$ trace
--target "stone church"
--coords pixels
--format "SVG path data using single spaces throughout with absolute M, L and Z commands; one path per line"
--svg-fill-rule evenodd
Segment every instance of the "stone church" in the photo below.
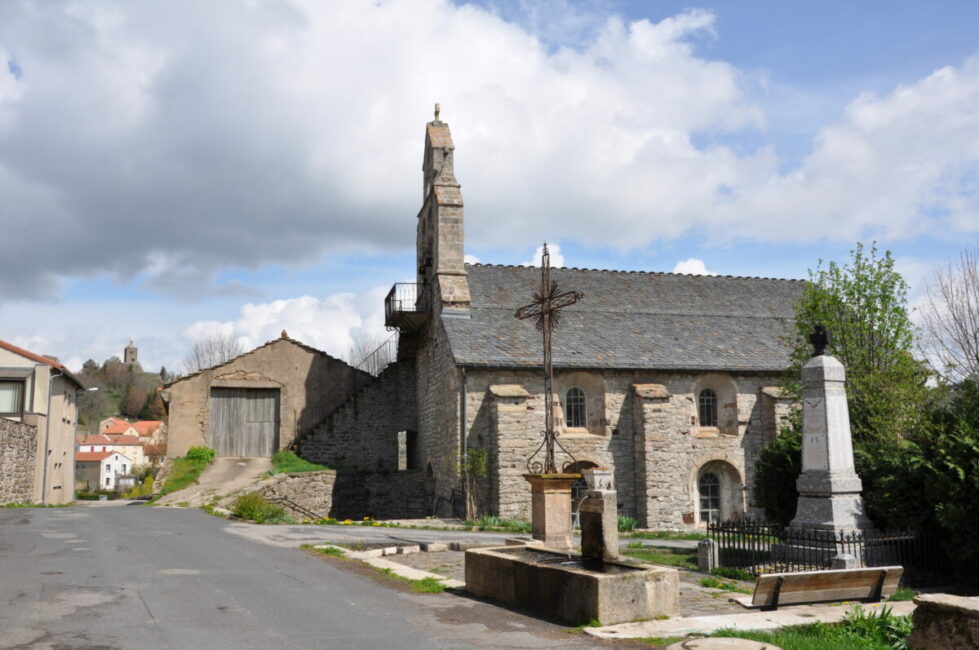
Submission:
M 752 467 L 761 448 L 776 434 L 777 424 L 788 409 L 777 388 L 789 360 L 785 338 L 804 282 L 774 279 L 560 268 L 551 273 L 562 290 L 581 290 L 585 298 L 565 310 L 554 338 L 554 399 L 559 440 L 574 458 L 574 470 L 597 466 L 613 469 L 621 514 L 637 518 L 642 526 L 685 528 L 746 513 L 751 509 Z M 423 202 L 417 217 L 417 282 L 394 285 L 386 299 L 386 324 L 400 333 L 397 360 L 314 430 L 299 437 L 295 446 L 305 458 L 339 467 L 357 466 L 417 476 L 425 515 L 462 515 L 467 495 L 460 468 L 469 449 L 485 449 L 489 468 L 472 495 L 482 512 L 509 518 L 530 518 L 530 491 L 522 476 L 544 428 L 541 339 L 532 322 L 514 318 L 516 309 L 529 301 L 540 276 L 539 268 L 464 263 L 464 207 L 460 184 L 454 174 L 454 147 L 448 125 L 437 117 L 426 126 L 423 168 Z

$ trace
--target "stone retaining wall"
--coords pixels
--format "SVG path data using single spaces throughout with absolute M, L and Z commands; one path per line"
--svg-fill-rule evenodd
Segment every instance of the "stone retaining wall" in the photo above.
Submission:
M 325 470 L 317 472 L 281 474 L 272 477 L 258 484 L 250 491 L 257 492 L 267 499 L 284 498 L 309 511 L 337 519 L 355 518 L 359 520 L 366 516 L 376 519 L 423 517 L 423 495 L 421 473 L 416 471 L 390 472 L 366 472 L 342 470 Z M 293 508 L 287 503 L 283 503 L 290 515 L 298 519 L 304 519 L 307 515 Z
M 33 426 L 0 417 L 0 504 L 32 502 L 34 497 L 34 483 L 37 440 L 36 442 L 37 429 Z
M 913 630 L 908 639 L 909 646 L 917 650 L 943 650 L 953 648 L 979 648 L 979 598 L 972 598 L 942 594 L 928 594 L 915 597 L 914 602 L 917 606 L 913 616 Z

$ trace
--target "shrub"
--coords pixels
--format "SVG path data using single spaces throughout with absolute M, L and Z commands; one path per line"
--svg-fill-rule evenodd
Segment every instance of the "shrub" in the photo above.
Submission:
M 752 581 L 756 578 L 752 574 L 742 569 L 730 567 L 718 567 L 710 570 L 710 574 L 720 577 L 737 580 L 748 581 Z
M 215 449 L 205 446 L 192 446 L 188 451 L 185 457 L 187 459 L 205 464 L 205 465 L 211 463 L 215 455 Z
M 282 473 L 298 473 L 318 471 L 324 470 L 329 468 L 323 465 L 310 462 L 299 457 L 292 451 L 283 450 L 275 453 L 273 457 L 273 469 L 268 473 L 271 475 Z
M 265 498 L 255 492 L 237 497 L 231 511 L 240 518 L 260 523 L 279 523 L 285 519 L 285 512 L 283 507 L 268 502 Z
M 638 524 L 637 520 L 631 517 L 622 516 L 618 516 L 618 531 L 623 532 L 629 532 L 634 531 Z

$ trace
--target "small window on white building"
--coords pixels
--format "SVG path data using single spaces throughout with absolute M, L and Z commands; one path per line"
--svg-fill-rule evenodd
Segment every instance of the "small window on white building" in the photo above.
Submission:
M 127 466 L 126 464 L 122 464 L 122 472 L 124 475 L 127 471 Z
M 23 397 L 24 393 L 24 382 L 20 381 L 0 381 L 0 413 L 5 414 L 21 414 L 24 409 Z
M 110 477 L 106 477 L 105 482 L 106 487 L 110 486 L 111 479 Z

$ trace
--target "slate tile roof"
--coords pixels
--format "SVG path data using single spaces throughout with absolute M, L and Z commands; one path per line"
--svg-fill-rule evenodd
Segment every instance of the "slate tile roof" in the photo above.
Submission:
M 782 371 L 789 365 L 789 351 L 783 337 L 789 332 L 796 302 L 805 286 L 803 281 L 722 276 L 709 276 L 564 268 L 551 270 L 560 290 L 577 289 L 585 294 L 581 302 L 564 310 L 561 322 L 554 335 L 554 367 L 679 370 Z M 442 319 L 455 361 L 461 365 L 508 367 L 541 366 L 541 337 L 531 320 L 519 321 L 513 316 L 517 308 L 529 302 L 540 277 L 539 268 L 477 264 L 467 266 L 472 303 L 468 317 L 443 312 Z

